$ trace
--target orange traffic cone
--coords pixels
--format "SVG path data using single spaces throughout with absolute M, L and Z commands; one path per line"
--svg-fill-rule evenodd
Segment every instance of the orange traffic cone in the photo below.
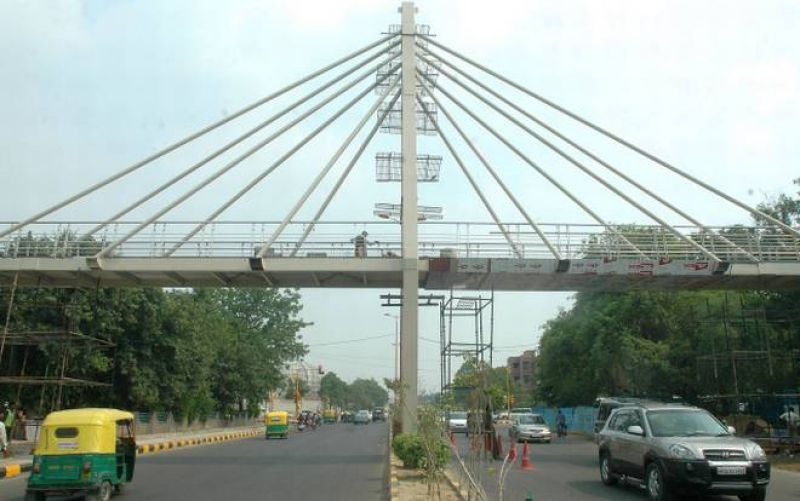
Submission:
M 523 448 L 521 465 L 521 469 L 527 471 L 533 471 L 533 466 L 529 458 L 528 442 L 526 441 Z
M 512 463 L 515 462 L 517 457 L 516 444 L 512 440 L 510 447 L 508 458 L 508 461 Z

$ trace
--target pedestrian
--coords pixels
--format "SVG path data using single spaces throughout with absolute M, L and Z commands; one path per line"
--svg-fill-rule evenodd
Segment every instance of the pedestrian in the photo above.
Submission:
M 356 236 L 350 241 L 354 243 L 354 253 L 355 257 L 360 258 L 366 257 L 367 233 L 366 231 L 362 231 L 362 233 Z
M 565 416 L 560 409 L 558 409 L 557 418 L 557 431 L 558 437 L 566 437 L 567 433 L 566 417 Z
M 13 440 L 26 441 L 27 439 L 27 430 L 26 415 L 24 409 L 20 406 L 18 406 L 15 415 L 15 421 L 12 428 L 11 437 Z
M 780 419 L 786 423 L 788 433 L 789 437 L 794 437 L 797 433 L 798 425 L 800 425 L 800 414 L 795 410 L 793 406 L 786 406 L 786 411 L 780 415 Z
M 0 452 L 3 458 L 9 458 L 8 441 L 5 424 L 6 411 L 0 411 Z
M 14 412 L 6 401 L 4 411 L 3 411 L 5 415 L 3 421 L 6 433 L 6 440 L 9 444 L 12 439 L 11 433 L 13 430 L 15 420 L 15 416 Z

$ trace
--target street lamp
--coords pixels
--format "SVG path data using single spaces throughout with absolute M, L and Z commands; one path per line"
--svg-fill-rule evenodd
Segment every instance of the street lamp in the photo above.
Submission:
M 399 380 L 399 316 L 394 314 L 384 313 L 383 315 L 386 317 L 395 318 L 395 342 L 394 344 L 395 348 L 395 381 Z

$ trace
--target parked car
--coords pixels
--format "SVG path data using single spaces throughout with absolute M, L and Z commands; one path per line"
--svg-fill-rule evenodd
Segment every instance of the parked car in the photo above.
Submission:
M 468 416 L 466 411 L 450 411 L 447 420 L 447 425 L 448 431 L 455 433 L 467 433 L 468 431 L 467 420 Z
M 770 477 L 770 465 L 762 448 L 753 441 L 735 437 L 733 428 L 726 426 L 706 410 L 686 405 L 655 403 L 642 403 L 614 409 L 598 435 L 600 476 L 603 484 L 612 485 L 622 478 L 644 484 L 651 501 L 663 501 L 673 499 L 676 494 L 702 494 L 737 495 L 742 501 L 764 501 Z
M 372 412 L 372 420 L 375 421 L 385 421 L 386 419 L 386 414 L 384 409 L 382 408 L 376 407 Z
M 551 431 L 542 416 L 538 414 L 529 414 L 512 414 L 512 425 L 509 431 L 509 436 L 514 440 L 518 442 L 523 442 L 538 441 L 547 443 L 551 443 Z
M 369 411 L 365 410 L 360 410 L 356 412 L 356 413 L 353 419 L 353 423 L 357 425 L 360 424 L 369 424 L 372 420 Z

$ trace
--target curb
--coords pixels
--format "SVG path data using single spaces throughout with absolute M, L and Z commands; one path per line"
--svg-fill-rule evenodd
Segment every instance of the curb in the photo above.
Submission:
M 200 445 L 207 445 L 253 437 L 261 435 L 263 431 L 259 429 L 254 429 L 251 431 L 217 434 L 190 439 L 169 440 L 147 444 L 137 445 L 137 455 L 151 454 L 170 450 L 174 449 Z M 31 470 L 32 466 L 32 461 L 26 461 L 15 464 L 7 464 L 0 467 L 0 479 L 7 479 L 15 477 Z
M 391 501 L 400 501 L 399 490 L 399 481 L 397 475 L 395 464 L 395 461 L 399 461 L 390 449 L 389 459 L 390 473 L 390 497 Z
M 28 461 L 23 463 L 15 464 L 8 464 L 0 467 L 0 479 L 11 478 L 18 476 L 24 472 L 30 471 L 32 465 L 32 461 Z
M 137 448 L 137 455 L 143 455 L 166 451 L 173 449 L 201 445 L 211 444 L 257 436 L 264 432 L 259 429 L 255 429 L 251 431 L 219 434 L 190 439 L 172 440 L 139 445 Z
M 465 490 L 461 488 L 460 483 L 455 480 L 452 473 L 448 467 L 444 472 L 444 476 L 447 481 L 450 485 L 456 492 L 461 500 L 465 501 L 469 499 L 469 493 Z

